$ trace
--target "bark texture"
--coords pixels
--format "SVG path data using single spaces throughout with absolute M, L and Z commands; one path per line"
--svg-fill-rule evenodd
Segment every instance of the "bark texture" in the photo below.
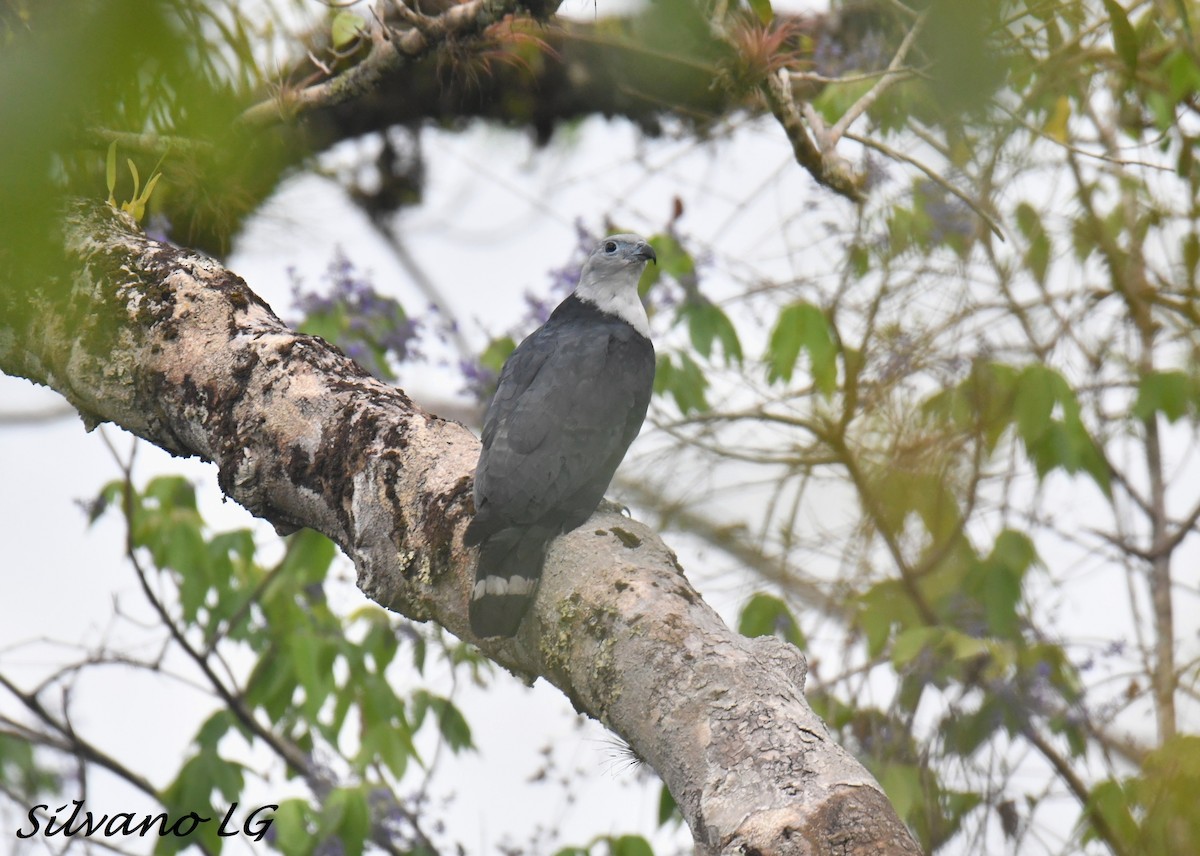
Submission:
M 460 539 L 471 510 L 471 477 L 480 446 L 467 428 L 422 412 L 402 391 L 375 380 L 325 341 L 289 330 L 238 276 L 205 257 L 148 239 L 129 221 L 104 208 L 79 208 L 67 219 L 66 240 L 76 270 L 61 286 L 25 283 L 0 291 L 0 369 L 55 388 L 77 408 L 89 426 L 109 420 L 174 453 L 215 462 L 224 493 L 284 532 L 306 525 L 331 537 L 355 562 L 362 591 L 378 603 L 418 620 L 433 620 L 468 640 L 467 606 L 473 558 Z M 584 526 L 552 544 L 537 602 L 517 639 L 479 644 L 494 659 L 529 680 L 544 676 L 576 704 L 619 734 L 661 775 L 686 817 L 700 854 L 914 854 L 917 846 L 868 772 L 836 744 L 803 697 L 806 662 L 799 651 L 773 638 L 748 639 L 730 631 L 691 587 L 672 553 L 647 527 L 604 508 Z

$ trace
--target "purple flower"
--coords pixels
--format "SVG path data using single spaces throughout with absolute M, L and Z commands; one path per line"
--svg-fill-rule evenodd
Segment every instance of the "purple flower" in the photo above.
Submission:
M 975 231 L 975 217 L 969 206 L 961 200 L 952 196 L 939 185 L 929 180 L 923 180 L 916 185 L 915 193 L 921 200 L 923 209 L 931 224 L 929 239 L 936 244 L 944 243 L 950 238 L 955 237 L 961 239 L 969 238 Z
M 459 367 L 465 381 L 463 391 L 481 402 L 487 401 L 494 390 L 499 376 L 493 371 L 484 366 L 477 360 L 465 360 L 460 362 Z
M 306 291 L 302 287 L 302 281 L 293 268 L 288 271 L 293 283 L 293 300 L 296 307 L 305 316 L 300 328 L 321 335 L 341 347 L 345 353 L 377 376 L 388 379 L 394 378 L 392 365 L 423 358 L 416 344 L 421 330 L 421 322 L 408 316 L 399 302 L 376 291 L 372 283 L 339 248 L 322 274 L 322 279 L 327 287 L 321 290 Z

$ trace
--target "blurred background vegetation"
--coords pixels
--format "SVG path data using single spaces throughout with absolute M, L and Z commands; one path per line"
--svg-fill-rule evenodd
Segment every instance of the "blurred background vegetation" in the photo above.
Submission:
M 707 155 L 711 177 L 748 208 L 768 187 L 739 184 L 730 153 L 749 133 L 786 139 L 814 189 L 752 228 L 783 237 L 799 274 L 764 273 L 711 236 L 691 233 L 680 197 L 658 223 L 581 223 L 580 245 L 611 224 L 650 231 L 661 262 L 642 283 L 661 353 L 652 422 L 613 490 L 672 539 L 736 568 L 739 630 L 788 638 L 810 656 L 809 699 L 847 747 L 866 763 L 929 852 L 1184 854 L 1200 852 L 1200 629 L 1197 522 L 1200 518 L 1198 330 L 1200 67 L 1193 0 L 847 0 L 785 6 L 669 0 L 564 21 L 546 4 L 493 3 L 479 28 L 436 30 L 451 2 L 420 5 L 216 0 L 0 0 L 0 308 L 13 328 L 30 301 L 54 298 L 69 279 L 59 217 L 70 198 L 111 199 L 137 213 L 150 233 L 223 257 L 285 180 L 310 171 L 329 177 L 402 253 L 406 212 L 417 208 L 442 152 L 422 141 L 489 123 L 526 132 L 545 156 L 591 116 L 608 116 L 646 140 L 682 140 Z M 91 507 L 128 525 L 127 558 L 171 645 L 220 701 L 168 786 L 157 786 L 75 733 L 59 691 L 102 657 L 26 687 L 0 674 L 12 706 L 0 718 L 0 797 L 17 809 L 71 798 L 99 765 L 178 813 L 239 800 L 258 750 L 306 794 L 283 802 L 268 843 L 286 853 L 451 852 L 475 833 L 438 828 L 439 807 L 423 797 L 433 763 L 413 742 L 423 728 L 451 753 L 471 748 L 474 710 L 457 706 L 453 686 L 411 681 L 434 658 L 464 680 L 501 681 L 468 645 L 372 608 L 331 610 L 323 593 L 334 550 L 309 532 L 290 537 L 279 560 L 265 561 L 250 531 L 212 532 L 187 481 L 166 476 L 138 485 L 129 468 Z M 485 347 L 471 347 L 455 318 L 425 319 L 330 245 L 328 271 L 296 279 L 301 321 L 389 380 L 449 339 L 462 389 L 455 416 L 476 420 L 502 358 L 570 286 L 580 257 L 566 261 L 516 329 L 493 329 Z M 603 834 L 566 852 L 649 853 L 645 836 Z M 424 46 L 382 63 L 378 35 L 386 26 L 396 42 L 424 27 Z M 695 570 L 702 590 L 721 592 L 728 579 Z M 328 86 L 376 68 L 361 91 Z M 332 170 L 326 155 L 347 141 L 359 144 Z M 656 813 L 667 829 L 677 820 L 665 792 Z M 226 844 L 211 831 L 202 847 L 215 854 Z

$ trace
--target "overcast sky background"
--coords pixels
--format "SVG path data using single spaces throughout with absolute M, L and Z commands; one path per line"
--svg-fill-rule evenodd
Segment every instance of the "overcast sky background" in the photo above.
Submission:
M 737 292 L 753 276 L 785 281 L 819 275 L 820 219 L 851 215 L 849 206 L 818 187 L 795 164 L 783 134 L 771 120 L 745 121 L 703 146 L 686 137 L 646 140 L 625 122 L 589 119 L 538 150 L 525 135 L 480 124 L 461 134 L 424 131 L 428 176 L 422 206 L 402 213 L 399 227 L 407 249 L 451 309 L 467 339 L 478 348 L 525 317 L 524 293 L 548 294 L 551 271 L 570 259 L 577 221 L 597 232 L 607 218 L 623 227 L 650 233 L 664 227 L 676 196 L 685 204 L 679 230 L 715 253 L 703 272 L 702 288 L 714 299 Z M 101 642 L 147 654 L 148 635 L 110 624 L 114 604 L 132 616 L 150 619 L 132 570 L 123 562 L 121 521 L 111 514 L 89 529 L 79 504 L 120 473 L 98 431 L 86 434 L 77 417 L 26 425 L 0 425 L 0 560 L 8 587 L 0 603 L 0 668 L 29 688 L 57 665 L 80 658 Z M 639 831 L 653 838 L 661 853 L 688 842 L 687 833 L 655 831 L 657 785 L 648 788 L 595 723 L 581 724 L 562 695 L 540 682 L 531 691 L 500 673 L 488 689 L 461 688 L 456 698 L 468 717 L 480 751 L 460 758 L 440 757 L 435 793 L 453 797 L 444 812 L 451 829 L 440 841 L 462 841 L 474 853 L 494 853 L 498 843 L 525 844 L 537 826 L 560 830 L 554 845 L 585 844 L 595 834 Z M 392 293 L 418 315 L 427 302 L 397 259 L 333 181 L 305 174 L 287 182 L 249 225 L 227 263 L 285 319 L 293 319 L 290 268 L 314 288 L 336 245 L 385 292 Z M 212 700 L 187 687 L 114 668 L 78 684 L 73 700 L 74 726 L 161 786 L 176 772 L 197 726 L 213 708 Z M 176 459 L 142 443 L 135 472 L 140 485 L 157 473 L 182 473 L 196 483 L 203 513 L 215 529 L 254 526 L 266 550 L 278 550 L 277 536 L 234 504 L 222 502 L 212 466 Z M 1063 628 L 1106 636 L 1128 616 L 1112 609 L 1111 591 L 1124 580 L 1098 565 L 1080 569 L 1071 597 L 1056 606 Z M 693 579 L 729 622 L 751 586 L 724 557 L 681 537 L 667 536 Z M 447 352 L 431 345 L 429 362 L 407 370 L 400 383 L 419 402 L 468 402 Z M 58 395 L 0 375 L 0 415 L 59 407 Z M 101 779 L 87 801 L 97 811 L 153 811 L 153 805 L 122 783 Z M 553 743 L 557 770 L 585 770 L 572 801 L 554 778 L 528 782 L 543 765 L 542 747 Z M 1045 489 L 1062 493 L 1062 516 L 1087 519 L 1086 499 L 1078 485 L 1052 482 Z M 347 611 L 363 604 L 348 563 L 339 557 L 337 597 Z M 379 141 L 345 146 L 322 160 L 327 168 L 345 167 Z M 299 792 L 256 784 L 246 796 L 251 803 L 272 802 Z M 636 442 L 627 465 L 642 465 L 656 441 L 651 430 Z M 761 354 L 766 330 L 741 329 L 748 355 Z M 130 436 L 108 425 L 102 431 L 123 454 L 129 450 Z M 0 817 L 0 842 L 7 840 L 23 818 Z M 1195 614 L 1181 617 L 1181 634 L 1195 634 Z M 841 497 L 831 495 L 826 512 L 844 514 Z M 15 711 L 12 698 L 0 693 L 0 711 Z M 1053 565 L 1055 545 L 1042 545 L 1043 555 Z

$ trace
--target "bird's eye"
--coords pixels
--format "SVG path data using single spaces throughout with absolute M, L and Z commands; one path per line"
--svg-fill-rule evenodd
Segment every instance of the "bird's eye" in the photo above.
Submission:
M 607 254 L 612 254 L 616 252 L 617 248 L 617 244 L 613 241 L 609 241 L 604 245 L 604 249 Z

